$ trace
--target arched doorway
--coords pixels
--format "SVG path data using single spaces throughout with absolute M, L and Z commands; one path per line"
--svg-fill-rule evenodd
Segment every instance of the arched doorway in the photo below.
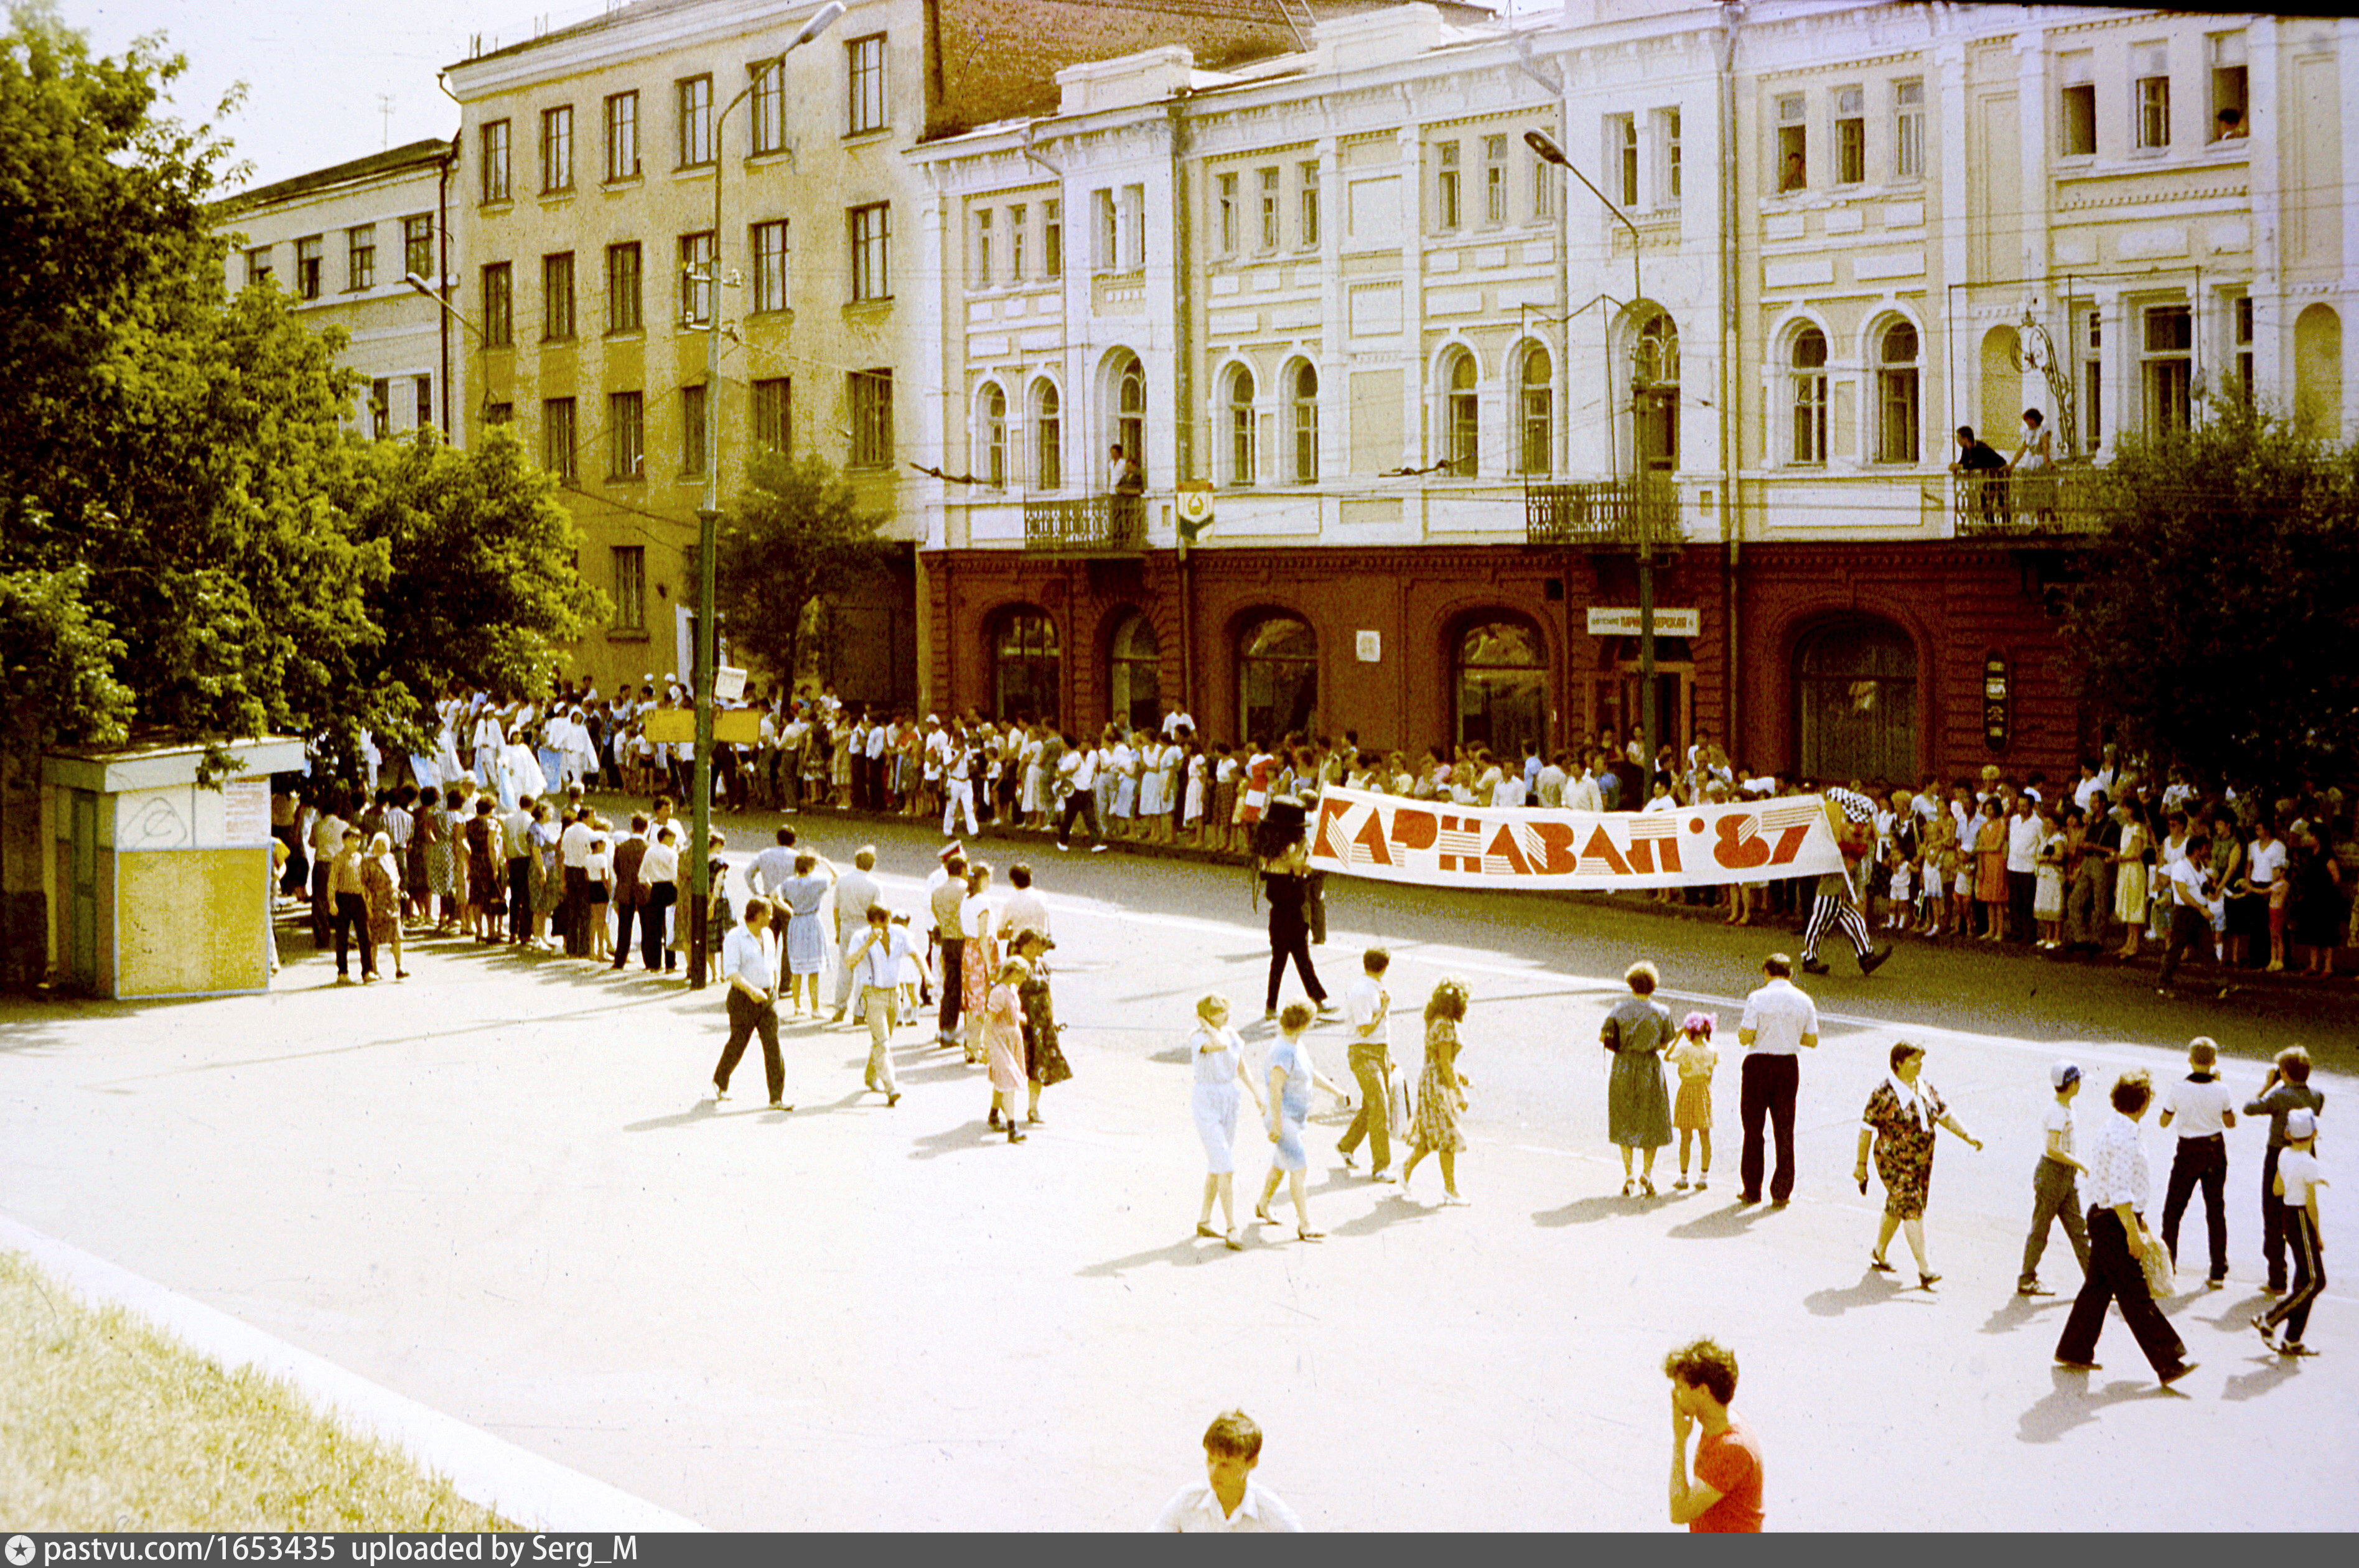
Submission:
M 1239 711 L 1244 740 L 1277 743 L 1288 732 L 1312 730 L 1317 711 L 1318 661 L 1316 636 L 1307 623 L 1292 615 L 1272 615 L 1247 620 L 1238 637 Z
M 995 613 L 988 642 L 992 661 L 992 715 L 1000 723 L 1023 717 L 1044 720 L 1059 715 L 1061 692 L 1061 671 L 1060 648 L 1055 622 L 1043 612 L 1030 605 L 1013 605 Z
M 2343 396 L 2342 336 L 2339 317 L 2331 306 L 2317 302 L 2305 308 L 2295 321 L 2295 421 L 2297 433 L 2305 438 L 2330 441 L 2340 440 Z
M 1143 614 L 1133 610 L 1120 621 L 1110 641 L 1109 692 L 1112 720 L 1131 729 L 1158 732 L 1160 721 L 1159 669 L 1159 640 L 1152 622 Z
M 1457 742 L 1465 746 L 1486 746 L 1503 760 L 1517 760 L 1527 742 L 1546 749 L 1549 680 L 1546 646 L 1537 628 L 1520 617 L 1495 613 L 1464 624 L 1452 642 L 1452 698 Z
M 1859 616 L 1826 626 L 1806 636 L 1797 648 L 1795 668 L 1799 772 L 1814 780 L 1913 783 L 1918 778 L 1918 659 L 1912 639 L 1897 625 Z

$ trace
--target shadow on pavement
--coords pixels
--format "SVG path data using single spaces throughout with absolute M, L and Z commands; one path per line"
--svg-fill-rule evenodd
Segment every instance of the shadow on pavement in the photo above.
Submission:
M 2256 1365 L 2256 1370 L 2230 1377 L 2224 1382 L 2222 1398 L 2233 1400 L 2247 1400 L 2263 1397 L 2294 1376 L 2299 1367 L 2298 1360 L 2271 1355 L 2248 1358 Z
M 1743 1236 L 1770 1212 L 1762 1204 L 1732 1204 L 1709 1212 L 1696 1219 L 1670 1227 L 1667 1234 L 1671 1237 L 1680 1239 L 1724 1239 Z
M 1849 1310 L 1912 1299 L 1930 1304 L 1937 1299 L 1933 1292 L 1912 1287 L 1907 1287 L 1871 1272 L 1854 1286 L 1843 1290 L 1823 1290 L 1804 1297 L 1804 1305 L 1814 1316 L 1835 1317 Z
M 2027 1326 L 2035 1326 L 2036 1314 L 2042 1311 L 2058 1307 L 2069 1307 L 2072 1299 L 2071 1295 L 2060 1294 L 2041 1298 L 2027 1298 L 2020 1295 L 2010 1295 L 2005 1303 L 1987 1319 L 1978 1332 L 1987 1334 L 2005 1334 Z
M 688 1111 L 625 1125 L 623 1131 L 634 1133 L 679 1127 L 752 1116 L 768 1116 L 772 1114 L 766 1105 L 759 1100 L 758 1092 L 741 1105 L 733 1100 L 733 1108 L 723 1109 L 709 1098 L 700 1098 Z
M 1146 1060 L 1151 1062 L 1173 1065 L 1188 1065 L 1192 1060 L 1193 1053 L 1190 1047 L 1183 1044 L 1166 1051 L 1152 1053 Z
M 1358 1217 L 1331 1227 L 1329 1235 L 1340 1237 L 1357 1237 L 1376 1234 L 1396 1224 L 1420 1220 L 1438 1211 L 1438 1200 L 1430 1206 L 1396 1190 L 1386 1194 L 1372 1208 Z
M 2076 1427 L 2095 1421 L 2103 1408 L 2138 1399 L 2172 1398 L 2172 1391 L 2150 1381 L 2116 1380 L 2099 1392 L 2090 1392 L 2084 1385 L 2091 1375 L 2059 1367 L 2051 1367 L 2054 1388 L 2019 1417 L 2018 1442 L 2038 1444 L 2057 1443 Z
M 1557 1228 L 1636 1215 L 1647 1206 L 1647 1200 L 1607 1195 L 1577 1200 L 1559 1209 L 1536 1212 L 1532 1216 L 1534 1225 L 1548 1228 Z
M 2198 1292 L 2203 1295 L 2213 1295 L 2224 1310 L 2219 1317 L 2196 1319 L 2223 1331 L 2234 1334 L 2251 1331 L 2251 1317 L 2268 1309 L 2277 1299 L 2255 1290 L 2231 1304 L 2225 1292 Z
M 1005 1129 L 989 1127 L 981 1117 L 939 1132 L 924 1135 L 913 1140 L 908 1158 L 914 1160 L 932 1160 L 949 1154 L 1008 1143 Z
M 1227 1248 L 1220 1242 L 1191 1235 L 1169 1246 L 1129 1255 L 1077 1269 L 1077 1278 L 1119 1278 L 1132 1269 L 1160 1263 L 1175 1266 L 1191 1266 L 1229 1255 Z M 1252 1234 L 1254 1227 L 1240 1225 L 1241 1237 L 1250 1247 L 1258 1237 Z

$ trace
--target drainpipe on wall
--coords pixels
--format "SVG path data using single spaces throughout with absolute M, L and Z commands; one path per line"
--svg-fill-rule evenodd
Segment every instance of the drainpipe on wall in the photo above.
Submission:
M 451 288 L 448 191 L 460 149 L 463 129 L 453 134 L 449 148 L 440 162 L 436 223 L 438 274 L 435 282 L 437 295 L 447 304 Z M 450 310 L 437 310 L 440 333 L 440 431 L 446 445 L 452 442 Z M 445 71 L 437 71 L 437 86 L 457 105 L 460 102 L 448 87 Z
M 1165 105 L 1170 138 L 1172 296 L 1175 305 L 1173 392 L 1175 430 L 1174 480 L 1195 477 L 1192 434 L 1193 276 L 1191 209 L 1188 187 L 1186 99 L 1180 96 Z M 1185 712 L 1195 713 L 1192 598 L 1184 556 L 1181 562 L 1180 685 Z
M 1742 755 L 1742 648 L 1739 622 L 1742 528 L 1737 493 L 1735 442 L 1741 430 L 1738 410 L 1743 384 L 1737 355 L 1740 335 L 1738 228 L 1740 207 L 1735 143 L 1736 97 L 1734 56 L 1744 7 L 1740 2 L 1722 5 L 1718 43 L 1719 89 L 1720 199 L 1722 244 L 1721 396 L 1719 399 L 1719 434 L 1722 476 L 1721 521 L 1723 544 L 1722 596 L 1724 642 L 1724 724 L 1727 752 L 1732 761 Z

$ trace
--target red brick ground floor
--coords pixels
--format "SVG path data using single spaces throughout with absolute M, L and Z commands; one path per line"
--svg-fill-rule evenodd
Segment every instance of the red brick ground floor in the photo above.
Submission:
M 919 609 L 928 635 L 920 676 L 928 707 L 1002 717 L 1053 716 L 1074 726 L 1156 722 L 1168 703 L 1183 705 L 1211 741 L 1302 730 L 1410 752 L 1467 740 L 1506 749 L 1533 739 L 1549 750 L 1638 718 L 1638 639 L 1591 630 L 1591 609 L 1636 606 L 1638 566 L 1631 554 L 1484 547 L 1203 550 L 1130 558 L 1061 560 L 986 550 L 923 554 Z M 2095 736 L 2074 695 L 2068 654 L 2043 604 L 2038 557 L 1940 542 L 1685 547 L 1653 568 L 1655 604 L 1693 614 L 1695 635 L 1657 637 L 1658 732 L 1680 746 L 1709 731 L 1745 769 L 1907 782 L 1998 764 L 2011 775 L 2065 776 Z

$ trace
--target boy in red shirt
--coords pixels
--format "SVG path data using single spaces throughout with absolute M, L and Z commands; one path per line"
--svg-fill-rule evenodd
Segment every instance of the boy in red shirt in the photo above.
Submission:
M 1701 1339 L 1669 1354 L 1663 1367 L 1670 1381 L 1674 1441 L 1669 1496 L 1670 1522 L 1687 1525 L 1691 1532 L 1759 1532 L 1763 1527 L 1761 1447 L 1748 1425 L 1728 1411 L 1736 1388 L 1737 1366 L 1734 1354 L 1709 1339 Z M 1689 1481 L 1687 1446 L 1690 1429 L 1701 1427 L 1694 1459 L 1694 1482 Z

